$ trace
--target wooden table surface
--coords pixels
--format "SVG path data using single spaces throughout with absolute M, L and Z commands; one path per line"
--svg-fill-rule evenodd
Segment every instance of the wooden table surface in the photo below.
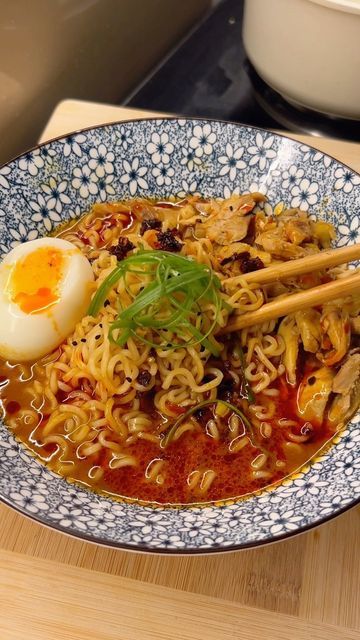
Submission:
M 355 509 L 308 533 L 262 548 L 223 555 L 191 557 L 167 557 L 118 551 L 80 541 L 38 525 L 5 506 L 0 504 L 0 640 L 220 640 L 224 639 L 265 640 L 360 640 L 359 588 L 360 584 L 360 556 L 358 552 L 360 510 Z M 42 141 L 82 127 L 123 119 L 142 116 L 143 112 L 105 105 L 68 100 L 59 104 L 42 135 Z M 331 154 L 360 171 L 360 145 L 334 140 L 295 135 L 293 137 L 307 142 Z

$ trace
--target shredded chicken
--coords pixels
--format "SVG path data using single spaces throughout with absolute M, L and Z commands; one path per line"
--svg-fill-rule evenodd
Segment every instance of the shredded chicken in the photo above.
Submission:
M 352 353 L 346 360 L 334 378 L 332 386 L 333 392 L 337 394 L 333 402 L 328 415 L 329 420 L 339 427 L 353 414 L 358 405 L 360 389 L 360 353 Z
M 277 258 L 286 259 L 298 259 L 310 253 L 316 252 L 325 244 L 330 243 L 331 234 L 333 231 L 333 227 L 327 223 L 322 226 L 315 227 L 313 222 L 309 218 L 306 212 L 296 209 L 288 209 L 278 216 L 274 217 L 259 216 L 257 223 L 257 234 L 255 239 L 255 243 Z
M 296 370 L 299 347 L 299 331 L 294 316 L 286 316 L 281 323 L 278 330 L 278 335 L 283 338 L 285 345 L 285 350 L 282 356 L 282 361 L 285 367 L 287 377 L 289 384 L 294 385 L 296 384 Z
M 322 332 L 322 350 L 318 352 L 317 357 L 323 364 L 331 366 L 341 361 L 346 354 L 350 346 L 351 333 L 348 313 L 338 305 L 335 307 L 333 302 L 323 306 L 323 313 L 320 321 Z
M 287 240 L 296 245 L 299 245 L 306 241 L 310 241 L 312 239 L 310 225 L 308 220 L 304 219 L 295 219 L 291 217 L 284 223 L 284 232 Z
M 268 230 L 256 237 L 256 244 L 261 246 L 260 247 L 265 251 L 277 257 L 287 259 L 296 259 L 304 257 L 306 253 L 304 249 L 285 240 L 279 233 L 277 229 L 273 230 Z
M 297 402 L 297 412 L 300 417 L 314 425 L 321 425 L 332 388 L 332 384 L 334 376 L 333 370 L 327 367 L 323 367 L 311 373 L 301 382 L 298 393 Z
M 351 394 L 354 387 L 360 376 L 360 353 L 355 353 L 350 355 L 337 373 L 333 381 L 332 390 L 336 393 L 347 395 Z
M 205 221 L 197 224 L 195 228 L 195 232 L 198 237 L 207 237 L 212 241 L 220 245 L 227 245 L 244 239 L 247 234 L 252 216 L 248 215 L 254 208 L 257 203 L 265 200 L 264 194 L 254 193 L 240 196 L 233 196 L 229 199 L 224 201 L 212 201 L 209 203 L 199 203 L 196 207 L 200 212 L 209 214 Z
M 298 328 L 300 332 L 301 338 L 305 351 L 315 353 L 318 351 L 321 343 L 321 329 L 320 322 L 321 314 L 317 311 L 313 309 L 306 309 L 295 313 L 295 317 Z

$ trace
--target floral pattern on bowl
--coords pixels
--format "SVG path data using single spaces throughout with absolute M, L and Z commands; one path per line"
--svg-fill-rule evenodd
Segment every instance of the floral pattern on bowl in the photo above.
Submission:
M 166 196 L 194 193 L 223 197 L 239 192 L 260 191 L 267 195 L 272 206 L 281 201 L 292 207 L 299 207 L 337 224 L 339 247 L 360 240 L 360 176 L 334 159 L 310 147 L 263 130 L 222 122 L 185 119 L 153 119 L 114 124 L 74 133 L 29 151 L 0 169 L 0 255 L 4 255 L 17 244 L 49 233 L 60 223 L 77 217 L 95 202 L 139 196 Z M 44 467 L 19 444 L 0 420 L 0 498 L 9 505 L 45 524 L 92 541 L 135 550 L 191 553 L 240 548 L 269 542 L 316 525 L 357 503 L 360 496 L 360 419 L 355 417 L 328 452 L 279 485 L 240 501 L 230 501 L 222 506 L 176 509 L 146 507 L 136 504 L 119 503 L 67 482 Z

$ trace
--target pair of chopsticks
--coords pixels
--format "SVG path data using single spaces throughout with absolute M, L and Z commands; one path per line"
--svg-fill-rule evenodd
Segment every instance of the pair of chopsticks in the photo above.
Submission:
M 352 294 L 356 292 L 360 293 L 360 273 L 356 272 L 353 274 L 333 281 L 265 304 L 257 310 L 248 312 L 230 319 L 226 327 L 220 330 L 218 334 L 223 334 L 281 317 L 309 307 L 316 306 L 326 302 Z M 337 266 L 360 258 L 360 244 L 355 244 L 350 246 L 336 249 L 323 251 L 297 260 L 289 261 L 253 272 L 231 278 L 227 282 L 237 283 L 242 277 L 248 283 L 256 283 L 260 285 L 271 283 L 294 276 L 310 273 L 315 270 Z

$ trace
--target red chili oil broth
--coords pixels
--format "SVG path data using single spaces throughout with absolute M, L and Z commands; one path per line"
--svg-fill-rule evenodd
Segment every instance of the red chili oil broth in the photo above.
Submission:
M 310 441 L 286 452 L 285 429 L 276 425 L 276 420 L 284 417 L 297 420 L 301 429 L 301 422 L 295 415 L 297 389 L 289 386 L 283 378 L 279 382 L 280 395 L 275 399 L 276 409 L 274 418 L 266 421 L 272 425 L 272 434 L 269 440 L 261 439 L 261 449 L 256 443 L 250 444 L 237 453 L 229 452 L 229 441 L 216 441 L 208 436 L 202 428 L 194 432 L 186 432 L 176 441 L 171 443 L 163 450 L 156 444 L 142 439 L 127 448 L 128 453 L 135 456 L 138 461 L 137 466 L 110 470 L 108 465 L 111 453 L 106 449 L 83 460 L 78 459 L 76 455 L 77 444 L 72 447 L 70 458 L 75 464 L 70 479 L 89 486 L 89 470 L 94 466 L 102 466 L 105 470 L 102 478 L 95 486 L 91 485 L 94 490 L 121 498 L 139 501 L 144 503 L 177 504 L 197 504 L 242 497 L 257 491 L 290 475 L 311 459 L 334 435 L 326 422 L 313 431 Z M 28 409 L 30 396 L 27 390 L 28 380 L 22 380 L 22 367 L 10 365 L 0 360 L 0 398 L 6 418 L 13 419 L 20 408 Z M 37 437 L 48 417 L 39 413 L 39 422 L 36 428 L 19 419 L 14 434 L 45 463 L 52 468 L 57 455 L 56 445 L 40 445 Z M 274 464 L 271 469 L 271 479 L 253 479 L 251 472 L 251 463 L 262 450 L 270 453 L 271 457 L 284 463 L 285 467 L 279 468 Z M 216 477 L 205 495 L 190 490 L 187 480 L 190 473 L 196 469 L 216 471 Z M 151 462 L 158 458 L 165 459 L 164 473 L 165 479 L 162 485 L 146 480 L 146 470 Z M 163 419 L 154 409 L 151 413 L 155 424 Z

